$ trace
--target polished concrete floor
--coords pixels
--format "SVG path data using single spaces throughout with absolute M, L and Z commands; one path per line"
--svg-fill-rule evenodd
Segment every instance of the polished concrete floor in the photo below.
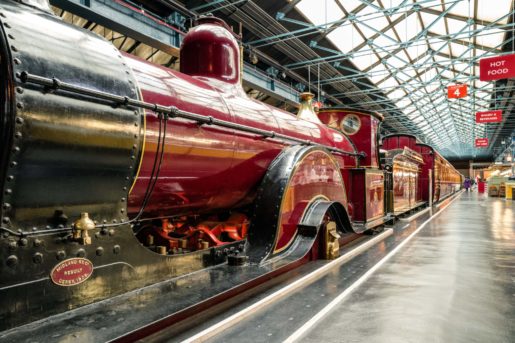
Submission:
M 476 193 L 464 193 L 437 217 L 432 220 L 411 240 L 303 337 L 300 342 L 469 342 L 515 342 L 515 201 L 487 197 Z

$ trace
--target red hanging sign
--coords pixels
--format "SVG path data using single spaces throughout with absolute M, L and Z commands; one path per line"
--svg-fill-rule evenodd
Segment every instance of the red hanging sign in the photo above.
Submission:
M 475 141 L 475 147 L 488 147 L 488 138 L 476 138 Z
M 490 123 L 501 122 L 502 120 L 502 111 L 500 110 L 494 110 L 492 111 L 476 112 L 476 123 Z
M 515 77 L 515 54 L 511 54 L 509 55 L 499 56 L 488 58 L 480 59 L 480 81 L 490 81 L 494 80 L 511 78 Z
M 466 84 L 462 84 L 458 85 L 452 85 L 447 87 L 448 95 L 448 99 L 455 98 L 463 98 L 467 96 L 468 88 Z

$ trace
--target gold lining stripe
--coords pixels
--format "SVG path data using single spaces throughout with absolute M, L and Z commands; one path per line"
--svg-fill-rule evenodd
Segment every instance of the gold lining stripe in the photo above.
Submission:
M 311 198 L 307 204 L 306 208 L 304 209 L 299 223 L 303 220 L 305 216 L 307 211 L 313 203 L 315 201 L 319 199 L 324 199 L 325 201 L 329 201 L 331 200 L 324 195 L 319 193 Z M 287 244 L 281 248 L 277 249 L 274 249 L 273 254 L 276 254 L 281 252 L 290 247 L 290 246 L 297 237 L 298 235 L 298 230 L 296 230 Z M 275 245 L 276 248 L 279 239 L 279 235 L 277 234 Z
M 346 204 L 342 204 L 347 210 L 347 201 L 345 185 L 338 162 L 335 157 L 331 153 L 321 150 L 315 150 L 310 152 L 306 155 L 299 161 L 295 165 L 290 173 L 290 176 L 288 182 L 288 187 L 282 197 L 280 207 L 280 213 L 282 213 L 284 202 L 285 197 L 284 196 L 288 190 L 291 181 L 293 176 L 296 172 L 298 168 L 301 164 L 306 158 L 314 153 L 325 152 L 336 168 L 340 177 L 341 185 L 343 189 L 343 197 Z M 279 213 L 278 223 L 276 232 L 276 236 L 274 242 L 274 247 L 271 255 L 276 255 L 287 248 L 291 246 L 291 244 L 297 236 L 298 232 L 296 230 L 292 238 L 284 247 L 278 249 L 276 248 L 279 241 L 279 233 L 282 228 L 280 227 L 281 221 L 281 217 Z M 319 193 L 318 195 L 311 199 L 312 200 L 316 199 L 316 197 L 325 197 L 325 195 Z M 301 222 L 306 210 L 311 203 L 308 204 L 302 215 Z M 329 198 L 328 201 L 332 201 Z
M 145 153 L 146 143 L 146 113 L 144 108 L 143 111 L 143 140 L 141 153 L 137 171 L 133 182 L 128 193 L 129 195 L 131 194 L 134 187 L 138 180 L 143 161 Z M 140 97 L 141 100 L 143 100 L 143 96 L 137 80 L 135 76 L 134 78 L 135 82 L 135 87 L 137 87 Z

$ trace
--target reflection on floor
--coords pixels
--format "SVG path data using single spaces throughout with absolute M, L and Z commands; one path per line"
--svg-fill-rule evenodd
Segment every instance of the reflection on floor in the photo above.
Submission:
M 487 197 L 476 193 L 464 193 L 439 216 L 433 220 L 354 292 L 303 338 L 303 342 L 515 342 L 515 201 Z

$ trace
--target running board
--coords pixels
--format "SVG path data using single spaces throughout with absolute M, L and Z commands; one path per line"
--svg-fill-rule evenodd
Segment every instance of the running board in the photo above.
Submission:
M 352 222 L 352 227 L 355 233 L 362 233 L 366 231 L 374 228 L 384 224 L 394 218 L 391 214 L 387 214 L 387 215 L 371 221 L 363 223 L 364 222 Z
M 411 221 L 428 212 L 432 209 L 428 207 L 408 217 L 400 217 L 399 220 L 402 221 L 407 221 L 407 222 Z

